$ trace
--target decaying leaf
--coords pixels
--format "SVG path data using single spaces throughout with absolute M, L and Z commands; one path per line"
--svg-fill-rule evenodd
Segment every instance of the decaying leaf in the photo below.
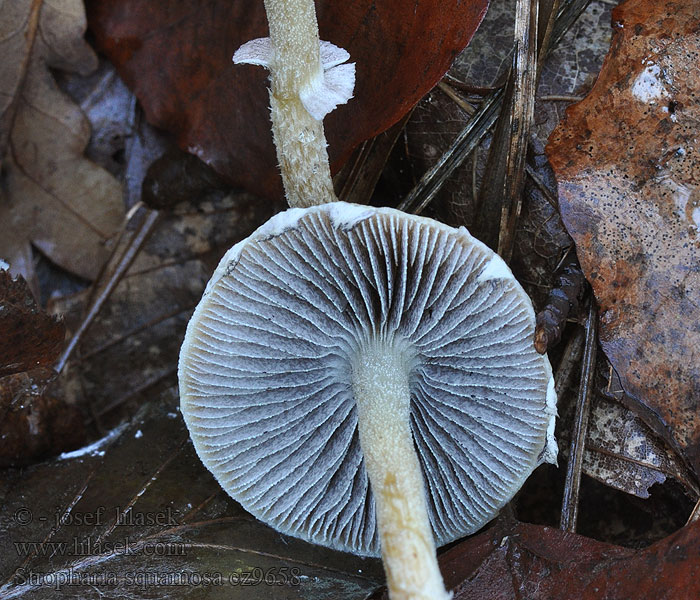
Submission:
M 13 279 L 9 272 L 0 268 L 0 343 L 0 377 L 40 367 L 49 367 L 55 362 L 63 346 L 65 334 L 65 328 L 63 323 L 41 311 L 37 305 L 24 279 L 20 276 Z
M 452 591 L 454 600 L 571 600 L 688 600 L 697 598 L 700 593 L 700 522 L 688 526 L 644 550 L 635 550 L 605 543 L 554 528 L 523 523 L 501 521 L 482 533 L 454 546 L 438 558 L 447 589 Z M 370 600 L 387 600 L 387 593 L 376 592 Z
M 612 487 L 642 498 L 649 498 L 649 488 L 656 483 L 663 483 L 668 477 L 672 477 L 683 484 L 689 493 L 698 494 L 697 487 L 686 467 L 669 447 L 635 415 L 619 403 L 597 395 L 592 399 L 589 425 L 583 462 L 583 469 L 585 473 Z
M 697 135 L 700 124 L 700 106 L 697 95 L 700 84 L 700 19 L 697 2 L 629 0 L 612 13 L 616 31 L 611 52 L 589 97 L 567 110 L 567 118 L 550 139 L 548 154 L 559 180 L 561 212 L 566 226 L 575 241 L 580 262 L 600 304 L 601 344 L 620 378 L 625 392 L 635 400 L 634 409 L 681 454 L 697 475 L 700 471 L 700 239 L 700 164 Z
M 455 600 L 483 599 L 500 600 L 560 600 L 575 598 L 582 600 L 675 600 L 696 598 L 700 593 L 700 523 L 689 526 L 645 549 L 637 551 L 607 544 L 552 528 L 519 523 L 508 527 L 495 527 L 452 548 L 439 559 L 448 587 L 453 587 Z
M 571 311 L 578 312 L 580 299 L 585 281 L 584 277 L 577 260 L 571 253 L 565 256 L 557 273 L 557 277 L 554 287 L 549 291 L 545 305 L 536 315 L 535 347 L 538 352 L 544 353 L 559 343 Z
M 91 0 L 88 4 L 89 21 L 100 49 L 106 53 L 142 103 L 149 121 L 176 134 L 180 147 L 197 155 L 233 183 L 268 197 L 281 197 L 281 187 L 270 130 L 266 75 L 260 68 L 232 65 L 231 56 L 244 42 L 268 34 L 262 2 L 247 0 L 216 0 L 203 6 L 194 0 L 178 0 L 165 3 L 142 0 Z M 349 3 L 316 2 L 321 38 L 347 49 L 358 68 L 354 99 L 329 115 L 324 122 L 332 165 L 336 172 L 357 144 L 388 128 L 407 112 L 445 72 L 458 52 L 466 45 L 483 17 L 488 0 L 474 0 L 469 2 L 422 0 L 410 4 L 402 1 L 376 3 L 366 0 Z
M 3 229 L 0 238 L 0 255 L 12 265 L 13 272 L 24 274 L 32 287 L 36 289 L 30 243 L 54 262 L 69 271 L 88 279 L 94 278 L 108 255 L 107 241 L 122 224 L 123 208 L 120 186 L 111 175 L 81 156 L 90 136 L 88 123 L 79 109 L 59 90 L 50 69 L 59 69 L 86 74 L 97 66 L 96 56 L 82 38 L 86 23 L 81 0 L 18 0 L 3 4 L 0 23 L 0 159 L 3 167 L 0 216 Z
M 61 399 L 46 393 L 47 386 L 56 375 L 53 370 L 45 368 L 36 368 L 29 371 L 0 378 L 0 468 L 26 465 L 67 450 L 72 450 L 81 446 L 85 440 L 84 415 L 78 407 L 67 404 Z
M 79 446 L 84 438 L 82 413 L 75 407 L 68 406 L 60 400 L 45 394 L 46 387 L 56 375 L 52 368 L 64 344 L 65 328 L 63 323 L 41 311 L 22 277 L 12 278 L 7 270 L 0 269 L 0 467 L 28 464 L 39 458 Z
M 212 476 L 201 467 L 176 407 L 177 395 L 172 388 L 126 423 L 89 447 L 22 471 L 9 472 L 2 485 L 4 516 L 0 541 L 0 596 L 5 600 L 24 598 L 35 600 L 61 598 L 91 599 L 106 598 L 197 598 L 239 600 L 255 597 L 285 600 L 365 597 L 381 583 L 381 565 L 377 559 L 362 559 L 308 544 L 282 535 L 259 522 L 226 496 Z

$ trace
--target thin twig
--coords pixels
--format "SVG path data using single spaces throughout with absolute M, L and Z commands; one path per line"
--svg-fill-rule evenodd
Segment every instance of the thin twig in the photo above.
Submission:
M 581 327 L 577 327 L 575 333 L 569 339 L 566 345 L 555 376 L 555 390 L 558 398 L 568 386 L 572 375 L 579 364 L 584 346 L 584 331 Z
M 552 50 L 557 46 L 559 42 L 576 21 L 581 13 L 586 9 L 591 0 L 568 0 L 559 2 L 558 11 L 553 22 L 552 27 L 551 34 L 546 41 L 546 47 L 543 47 L 543 52 L 541 53 L 542 59 Z
M 577 400 L 576 412 L 570 447 L 562 507 L 560 527 L 564 531 L 575 532 L 578 514 L 580 484 L 584 451 L 588 425 L 591 391 L 595 366 L 597 346 L 597 312 L 594 298 L 591 294 L 586 325 L 586 336 L 580 384 Z
M 419 215 L 435 196 L 452 173 L 459 167 L 481 140 L 496 120 L 499 112 L 502 96 L 502 90 L 498 90 L 486 98 L 473 117 L 436 164 L 425 174 L 397 208 L 406 212 L 413 212 Z
M 175 364 L 164 371 L 153 376 L 148 380 L 135 388 L 130 388 L 125 394 L 109 403 L 108 405 L 103 407 L 96 411 L 97 416 L 101 417 L 111 411 L 139 395 L 156 386 L 162 382 L 177 374 L 177 365 Z
M 686 526 L 699 520 L 700 518 L 700 499 L 699 499 L 693 509 L 686 523 Z
M 333 179 L 333 183 L 339 200 L 360 204 L 365 204 L 369 202 L 389 157 L 407 122 L 412 112 L 411 110 L 403 118 L 386 131 L 365 142 L 354 152 L 352 157 Z
M 538 9 L 538 0 L 517 0 L 514 36 L 514 49 L 512 63 L 505 92 L 503 104 L 489 149 L 485 172 L 478 199 L 475 229 L 481 241 L 496 251 L 508 264 L 512 255 L 517 224 L 522 204 L 522 191 L 524 183 L 524 171 L 534 108 L 534 98 L 536 89 L 537 57 L 536 37 Z
M 530 165 L 525 165 L 525 171 L 528 176 L 540 191 L 551 206 L 558 211 L 559 207 L 558 202 L 558 197 L 556 191 L 552 191 L 545 183 L 539 175 Z
M 448 73 L 443 77 L 443 81 L 447 82 L 452 87 L 472 95 L 479 96 L 485 96 L 494 92 L 500 87 L 498 86 L 475 86 L 461 81 Z
M 439 81 L 437 85 L 438 88 L 444 93 L 456 104 L 465 112 L 470 116 L 474 114 L 475 108 L 463 99 L 453 88 L 443 81 Z
M 478 146 L 473 149 L 472 155 L 472 171 L 471 175 L 472 181 L 472 202 L 478 197 L 478 163 L 480 156 L 479 148 Z
M 584 99 L 580 96 L 568 95 L 545 95 L 543 96 L 538 96 L 536 100 L 543 101 L 553 101 L 574 102 L 578 102 Z
M 484 100 L 464 129 L 440 159 L 420 180 L 397 208 L 408 212 L 421 213 L 434 198 L 453 172 L 460 166 L 483 139 L 496 121 L 503 101 L 503 87 L 474 87 L 460 81 L 447 74 L 443 80 L 457 90 L 485 96 Z M 550 49 L 573 24 L 590 0 L 569 0 L 569 2 L 555 2 L 556 13 L 551 20 L 551 34 L 546 38 L 540 51 L 540 61 L 544 58 Z
M 133 234 L 121 258 L 104 286 L 94 299 L 83 320 L 67 345 L 64 351 L 58 360 L 55 369 L 59 374 L 63 369 L 72 353 L 77 346 L 82 336 L 98 314 L 102 307 L 126 272 L 153 228 L 159 215 L 158 211 L 148 210 L 145 214 L 138 229 Z
M 509 264 L 515 243 L 515 232 L 522 204 L 522 191 L 524 183 L 524 174 L 530 130 L 534 113 L 534 101 L 536 88 L 537 66 L 537 41 L 536 37 L 539 5 L 538 0 L 517 0 L 516 5 L 516 26 L 515 31 L 516 51 L 513 74 L 514 85 L 508 120 L 510 135 L 507 154 L 506 174 L 502 207 L 498 248 L 498 253 Z

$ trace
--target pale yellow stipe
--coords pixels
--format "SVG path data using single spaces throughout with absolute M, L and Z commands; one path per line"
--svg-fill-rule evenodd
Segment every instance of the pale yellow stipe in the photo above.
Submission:
M 404 344 L 374 339 L 368 342 L 353 363 L 353 391 L 357 407 L 359 437 L 375 501 L 382 555 L 390 598 L 394 600 L 447 600 L 452 596 L 445 589 L 436 558 L 436 550 L 428 517 L 424 483 L 410 428 L 410 400 L 409 377 L 413 359 L 411 351 Z
M 320 56 L 320 43 L 314 4 L 313 0 L 266 0 L 265 4 L 269 25 L 270 37 L 274 51 L 270 65 L 271 79 L 270 97 L 272 130 L 287 200 L 290 207 L 304 207 L 336 201 L 332 183 L 327 151 L 327 145 L 322 122 L 313 118 L 303 106 L 300 96 L 302 88 L 313 85 L 314 80 L 322 79 L 323 71 Z

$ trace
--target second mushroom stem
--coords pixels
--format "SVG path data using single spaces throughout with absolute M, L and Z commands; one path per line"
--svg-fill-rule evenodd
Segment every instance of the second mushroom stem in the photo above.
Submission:
M 327 151 L 327 145 L 322 122 L 312 117 L 303 105 L 300 96 L 301 89 L 323 78 L 318 30 L 313 0 L 264 0 L 268 20 L 270 36 L 274 52 L 270 66 L 271 76 L 270 103 L 273 135 L 286 196 L 290 206 L 305 207 L 337 200 L 333 190 Z
M 427 510 L 425 486 L 410 427 L 410 399 L 409 376 L 412 365 L 411 353 L 397 349 L 395 344 L 383 341 L 375 341 L 366 343 L 353 362 L 353 390 L 357 406 L 359 437 L 376 506 L 376 515 L 389 594 L 392 600 L 447 600 L 451 596 L 445 589 L 436 558 L 436 550 Z

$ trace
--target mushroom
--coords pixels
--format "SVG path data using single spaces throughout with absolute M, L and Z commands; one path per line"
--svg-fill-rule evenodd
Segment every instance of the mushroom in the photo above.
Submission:
M 358 555 L 382 556 L 392 599 L 448 599 L 437 563 L 435 548 L 481 528 L 507 503 L 538 464 L 555 461 L 557 449 L 553 435 L 556 399 L 549 361 L 533 348 L 535 320 L 532 304 L 502 259 L 466 231 L 388 208 L 374 208 L 338 202 L 280 213 L 230 250 L 220 262 L 189 324 L 179 361 L 181 409 L 198 455 L 225 490 L 254 516 L 286 534 Z
M 345 103 L 352 97 L 355 79 L 355 63 L 344 64 L 350 57 L 347 51 L 329 42 L 319 40 L 317 20 L 313 0 L 265 0 L 265 8 L 269 25 L 270 37 L 251 40 L 239 48 L 233 56 L 234 63 L 260 65 L 270 69 L 270 105 L 273 137 L 287 200 L 291 207 L 304 207 L 336 200 L 331 178 L 322 119 L 337 106 Z

